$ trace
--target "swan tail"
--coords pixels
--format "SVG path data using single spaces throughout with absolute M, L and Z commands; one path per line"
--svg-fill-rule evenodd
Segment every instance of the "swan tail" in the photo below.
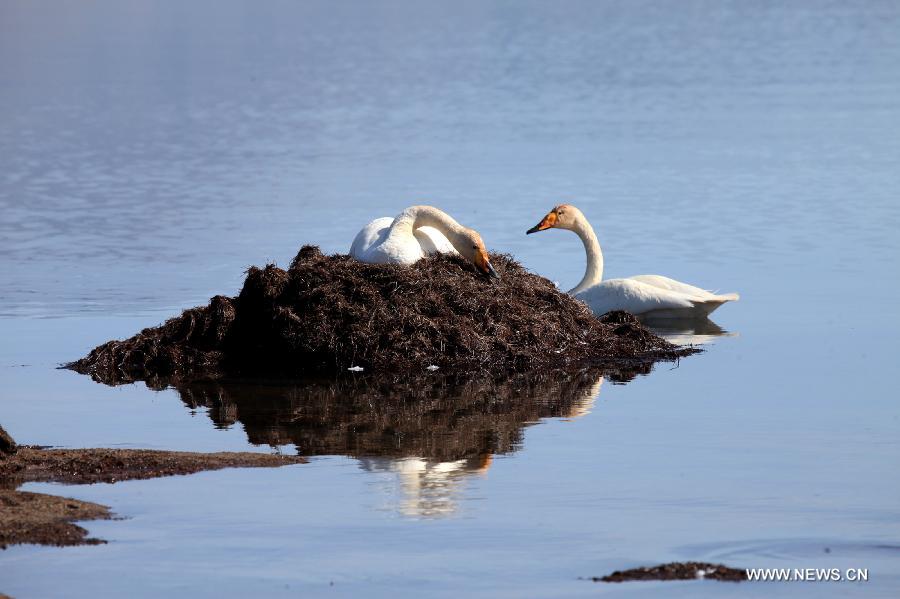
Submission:
M 740 297 L 739 293 L 729 293 L 725 294 L 717 294 L 716 299 L 721 301 L 722 303 L 730 301 L 739 301 Z
M 694 308 L 698 316 L 707 316 L 710 314 L 723 304 L 732 301 L 737 301 L 741 298 L 738 293 L 729 293 L 716 295 L 712 298 L 693 302 Z

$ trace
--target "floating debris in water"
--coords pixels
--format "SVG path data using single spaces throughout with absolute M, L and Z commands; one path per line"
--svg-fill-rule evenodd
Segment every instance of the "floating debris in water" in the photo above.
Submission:
M 360 372 L 364 371 L 364 368 L 360 366 L 352 366 L 347 368 L 348 371 L 355 372 Z
M 426 367 L 426 370 L 433 371 L 435 371 L 439 369 L 440 367 L 433 364 Z
M 652 567 L 644 567 L 612 572 L 614 573 L 601 577 L 592 577 L 588 580 L 599 582 L 617 583 L 631 581 L 664 580 L 680 580 L 703 579 L 736 582 L 747 581 L 746 570 L 732 568 L 725 565 L 699 562 L 673 562 Z

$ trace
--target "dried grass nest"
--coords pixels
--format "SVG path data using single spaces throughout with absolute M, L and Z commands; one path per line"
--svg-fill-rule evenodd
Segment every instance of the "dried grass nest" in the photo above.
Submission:
M 697 350 L 672 345 L 645 328 L 630 314 L 615 311 L 597 319 L 584 304 L 559 291 L 549 280 L 529 272 L 507 255 L 491 255 L 491 262 L 502 278 L 491 281 L 458 256 L 434 255 L 411 266 L 361 263 L 345 255 L 323 255 L 317 246 L 303 246 L 286 271 L 274 265 L 250 268 L 238 297 L 214 296 L 208 306 L 189 309 L 159 326 L 144 330 L 127 340 L 107 342 L 67 367 L 109 384 L 164 378 L 182 381 L 267 375 L 292 376 L 343 371 L 354 366 L 380 373 L 420 373 L 435 365 L 444 373 L 501 375 L 508 372 L 673 360 Z

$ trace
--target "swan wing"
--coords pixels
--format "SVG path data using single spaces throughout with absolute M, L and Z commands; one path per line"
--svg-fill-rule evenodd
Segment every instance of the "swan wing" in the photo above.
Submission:
M 722 303 L 739 300 L 739 294 L 735 293 L 719 294 L 663 276 L 657 275 L 639 275 L 628 278 L 630 279 L 651 285 L 655 287 L 685 294 L 694 298 L 700 302 Z
M 366 261 L 365 256 L 371 249 L 377 245 L 383 244 L 386 238 L 390 227 L 394 220 L 392 217 L 382 217 L 374 220 L 369 223 L 359 231 L 351 245 L 350 252 L 350 256 L 361 261 Z
M 395 219 L 388 217 L 382 217 L 372 221 L 359 232 L 351 246 L 350 255 L 360 261 L 370 263 L 382 263 L 413 264 L 424 256 L 423 250 L 417 238 L 412 235 L 395 232 L 391 235 L 391 227 Z
M 699 298 L 712 298 L 716 295 L 707 290 L 666 277 L 659 275 L 636 275 L 638 276 L 629 277 L 628 280 L 633 280 L 662 289 L 681 293 Z
M 430 226 L 423 226 L 414 230 L 414 236 L 419 243 L 423 252 L 427 254 L 436 253 L 458 253 L 446 236 L 437 229 Z

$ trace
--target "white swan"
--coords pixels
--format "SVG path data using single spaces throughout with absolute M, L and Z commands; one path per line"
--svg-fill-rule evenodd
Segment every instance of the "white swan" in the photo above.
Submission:
M 579 209 L 570 205 L 564 204 L 555 207 L 534 227 L 527 231 L 527 235 L 551 228 L 567 229 L 574 232 L 582 239 L 587 255 L 587 265 L 585 275 L 579 284 L 568 293 L 587 303 L 593 312 L 599 315 L 612 310 L 624 310 L 644 318 L 704 318 L 725 302 L 739 300 L 739 295 L 735 293 L 718 295 L 694 286 L 658 275 L 640 275 L 629 278 L 602 280 L 603 258 L 600 246 L 592 227 Z
M 481 271 L 495 278 L 500 278 L 491 265 L 483 242 L 477 231 L 464 227 L 443 211 L 431 206 L 410 206 L 394 218 L 384 217 L 373 220 L 358 233 L 351 246 L 350 255 L 360 261 L 370 263 L 387 263 L 412 264 L 430 253 L 458 253 L 471 262 Z

